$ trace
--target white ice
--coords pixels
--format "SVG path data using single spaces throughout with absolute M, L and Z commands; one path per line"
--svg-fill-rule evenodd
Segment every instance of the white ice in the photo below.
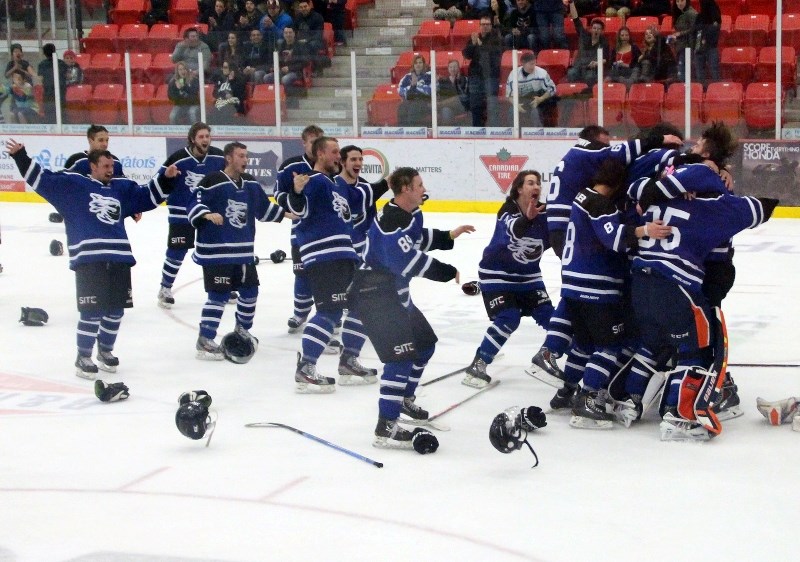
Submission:
M 487 432 L 492 418 L 507 407 L 537 405 L 546 409 L 553 390 L 522 373 L 545 334 L 527 318 L 489 371 L 502 384 L 440 418 L 452 431 L 438 433 L 441 448 L 434 456 L 372 448 L 379 386 L 340 387 L 330 396 L 295 395 L 293 377 L 300 336 L 286 333 L 286 320 L 291 314 L 291 263 L 259 265 L 261 292 L 253 332 L 262 342 L 249 365 L 200 362 L 193 357 L 203 293 L 200 268 L 187 259 L 177 279 L 174 308 L 168 312 L 155 305 L 168 230 L 164 207 L 127 226 L 138 262 L 133 271 L 134 308 L 126 311 L 115 352 L 122 362 L 118 374 L 100 376 L 130 386 L 130 400 L 106 405 L 94 398 L 92 383 L 74 376 L 75 334 L 74 278 L 64 257 L 49 256 L 50 239 L 65 241 L 63 225 L 48 222 L 49 204 L 1 203 L 0 302 L 0 561 L 125 560 L 342 560 L 575 561 L 788 560 L 796 557 L 800 433 L 768 425 L 755 408 L 756 395 L 773 400 L 800 393 L 797 368 L 731 367 L 746 415 L 726 423 L 722 435 L 706 444 L 660 442 L 655 417 L 627 430 L 593 431 L 570 429 L 567 416 L 549 415 L 547 427 L 530 436 L 542 463 L 534 469 L 527 449 L 503 456 L 490 445 Z M 725 303 L 732 363 L 800 363 L 797 340 L 800 221 L 777 219 L 736 239 L 737 284 Z M 466 297 L 457 285 L 418 280 L 412 286 L 413 296 L 441 339 L 423 381 L 468 364 L 488 324 L 480 297 Z M 479 257 L 494 228 L 492 215 L 427 214 L 427 225 L 447 228 L 468 222 L 478 229 L 436 257 L 459 267 L 463 281 L 475 279 Z M 182 436 L 173 424 L 179 394 L 190 389 L 207 389 L 220 416 L 210 448 Z M 460 376 L 420 389 L 418 402 L 434 413 L 475 392 L 460 384 Z M 283 429 L 249 429 L 243 425 L 262 420 L 294 426 L 386 464 L 382 470 Z M 288 225 L 258 225 L 257 250 L 262 257 L 279 248 L 288 251 Z M 21 306 L 44 308 L 51 317 L 45 328 L 25 327 L 17 322 Z M 549 251 L 542 262 L 549 293 L 558 298 L 558 261 Z M 337 359 L 323 355 L 319 369 L 333 376 Z M 220 334 L 232 329 L 234 308 L 227 307 Z M 369 344 L 361 356 L 365 365 L 379 366 Z

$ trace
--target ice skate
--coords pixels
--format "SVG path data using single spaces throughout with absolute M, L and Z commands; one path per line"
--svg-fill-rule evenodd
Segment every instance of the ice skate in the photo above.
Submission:
M 335 391 L 335 379 L 331 377 L 325 377 L 316 371 L 316 365 L 307 361 L 303 361 L 300 353 L 298 353 L 297 369 L 295 374 L 296 392 L 301 393 L 314 394 L 331 393 Z
M 372 384 L 377 382 L 377 370 L 365 367 L 359 362 L 358 357 L 349 353 L 342 353 L 338 368 L 339 379 L 337 384 L 345 386 L 352 385 L 350 386 Z
M 427 421 L 429 417 L 429 413 L 415 403 L 415 396 L 405 397 L 401 409 L 401 415 L 402 415 L 408 418 L 412 421 Z M 401 419 L 400 422 L 405 421 Z
M 343 345 L 339 340 L 335 339 L 331 339 L 327 346 L 324 348 L 323 353 L 331 355 L 339 355 L 343 350 Z
M 711 437 L 708 431 L 699 422 L 684 419 L 678 415 L 677 408 L 673 406 L 667 408 L 660 424 L 661 440 L 664 441 L 698 441 L 696 442 L 708 441 Z
M 75 365 L 76 369 L 76 376 L 89 380 L 95 380 L 98 372 L 98 367 L 92 360 L 91 355 L 82 355 L 79 353 L 76 359 Z
M 740 399 L 738 395 L 738 388 L 730 375 L 726 375 L 726 379 L 723 383 L 720 393 L 720 397 L 717 402 L 713 405 L 713 410 L 717 415 L 718 420 L 722 422 L 742 416 L 743 412 L 740 405 Z
M 374 447 L 388 449 L 413 449 L 412 438 L 412 433 L 399 425 L 398 420 L 389 420 L 385 418 L 379 418 L 374 434 L 376 439 L 372 442 Z
M 462 380 L 462 384 L 471 387 L 479 389 L 487 386 L 491 382 L 491 378 L 486 371 L 487 365 L 485 361 L 478 355 L 476 355 L 471 364 L 466 370 L 464 379 Z
M 97 368 L 106 372 L 115 373 L 119 364 L 119 359 L 112 354 L 111 350 L 104 350 L 98 349 L 97 356 L 96 356 L 98 363 Z
M 161 286 L 157 295 L 158 305 L 163 308 L 169 309 L 173 306 L 175 302 L 172 292 L 170 287 Z
M 219 345 L 212 339 L 201 336 L 199 336 L 196 343 L 196 358 L 200 360 L 219 361 L 224 360 L 224 355 Z
M 254 336 L 246 329 L 241 325 L 237 323 L 235 327 L 234 332 L 246 340 L 252 342 L 254 349 L 254 351 L 258 349 L 259 342 L 258 338 Z
M 557 390 L 550 402 L 550 406 L 553 411 L 560 413 L 565 410 L 570 411 L 574 404 L 577 395 L 580 389 L 579 385 L 573 385 L 569 383 L 565 383 L 563 387 Z
M 564 373 L 557 364 L 554 355 L 545 347 L 541 347 L 540 349 L 532 359 L 532 363 L 525 371 L 525 373 L 547 384 L 556 388 L 562 388 L 565 382 Z
M 637 395 L 632 395 L 625 400 L 616 402 L 614 406 L 614 415 L 617 421 L 626 427 L 630 427 L 633 422 L 640 420 L 643 411 L 642 400 L 641 396 Z
M 577 395 L 572 411 L 572 416 L 569 423 L 571 427 L 587 429 L 608 429 L 612 428 L 614 416 L 606 412 L 606 391 L 602 390 L 596 391 L 589 391 L 584 389 Z
M 306 318 L 302 318 L 297 316 L 293 316 L 288 319 L 287 323 L 288 327 L 288 333 L 293 334 L 300 330 L 301 326 L 306 322 Z

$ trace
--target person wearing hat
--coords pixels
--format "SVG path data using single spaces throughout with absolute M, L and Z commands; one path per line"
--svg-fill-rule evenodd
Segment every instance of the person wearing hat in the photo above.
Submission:
M 74 85 L 83 84 L 83 72 L 80 66 L 77 62 L 77 56 L 75 52 L 71 50 L 66 50 L 63 55 L 63 60 L 66 66 L 66 86 L 69 87 Z
M 283 30 L 287 27 L 291 27 L 293 23 L 292 17 L 284 11 L 279 0 L 268 0 L 266 9 L 267 13 L 260 19 L 259 27 L 265 39 L 271 38 L 271 43 L 276 43 L 283 38 Z

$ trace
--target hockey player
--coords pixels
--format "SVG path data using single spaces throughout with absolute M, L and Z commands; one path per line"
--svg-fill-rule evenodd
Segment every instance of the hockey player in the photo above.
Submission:
M 193 260 L 203 267 L 204 281 L 207 299 L 202 311 L 199 334 L 196 344 L 196 358 L 204 360 L 223 360 L 224 356 L 215 339 L 225 306 L 232 291 L 238 290 L 235 333 L 252 341 L 256 348 L 259 341 L 250 334 L 255 314 L 259 283 L 254 254 L 255 220 L 279 222 L 285 217 L 283 209 L 269 200 L 257 180 L 245 171 L 247 164 L 247 146 L 238 142 L 231 142 L 224 146 L 225 169 L 205 176 L 196 187 L 194 200 L 187 207 L 188 219 L 197 231 Z
M 188 145 L 170 155 L 161 167 L 163 169 L 173 164 L 181 171 L 180 179 L 176 183 L 176 187 L 167 199 L 169 228 L 166 255 L 162 270 L 162 279 L 157 298 L 159 306 L 170 309 L 175 302 L 171 289 L 188 250 L 194 247 L 195 230 L 189 222 L 187 215 L 187 205 L 191 202 L 194 190 L 205 175 L 224 169 L 226 164 L 225 157 L 220 149 L 211 145 L 211 127 L 205 123 L 197 122 L 192 125 L 188 132 Z
M 492 324 L 487 330 L 462 383 L 477 388 L 485 387 L 492 380 L 486 370 L 507 340 L 518 327 L 522 316 L 530 316 L 546 331 L 553 308 L 542 278 L 540 260 L 543 252 L 549 248 L 549 242 L 544 205 L 539 202 L 541 191 L 541 174 L 533 170 L 521 170 L 513 180 L 507 199 L 498 212 L 494 233 L 482 256 L 479 266 L 480 287 L 486 310 Z
M 124 309 L 132 307 L 130 268 L 136 264 L 124 225 L 124 217 L 154 209 L 164 199 L 179 172 L 175 166 L 170 166 L 145 185 L 140 186 L 125 177 L 114 177 L 114 160 L 109 151 L 92 150 L 87 157 L 91 170 L 90 178 L 70 171 L 53 172 L 43 169 L 29 158 L 22 144 L 10 139 L 6 143 L 7 151 L 17 165 L 21 174 L 34 191 L 46 199 L 65 217 L 67 244 L 70 256 L 70 267 L 76 274 L 77 302 L 80 318 L 77 329 L 77 343 L 76 376 L 94 381 L 99 367 L 92 361 L 91 355 L 96 341 L 99 366 L 103 371 L 115 372 L 120 361 L 113 352 Z
M 295 229 L 297 245 L 304 270 L 309 282 L 317 311 L 304 328 L 302 340 L 302 351 L 299 355 L 295 374 L 296 390 L 301 393 L 329 393 L 335 390 L 334 379 L 320 374 L 316 367 L 318 359 L 331 340 L 335 326 L 341 319 L 343 310 L 347 307 L 346 293 L 359 259 L 352 245 L 351 211 L 349 206 L 350 186 L 345 182 L 336 182 L 333 177 L 339 172 L 341 156 L 337 139 L 322 136 L 315 140 L 312 149 L 315 160 L 313 173 L 295 175 L 293 189 L 287 200 L 288 209 L 300 217 Z M 358 364 L 357 357 L 365 338 L 358 328 L 358 318 L 354 316 L 342 336 L 347 353 L 341 356 L 339 370 L 342 377 L 339 384 L 363 384 L 375 381 L 376 372 Z
M 106 127 L 92 124 L 87 128 L 87 137 L 89 145 L 88 150 L 71 155 L 67 160 L 64 167 L 68 170 L 88 176 L 91 174 L 91 167 L 88 158 L 89 153 L 96 150 L 107 151 L 109 142 L 109 133 Z M 118 158 L 112 155 L 114 166 L 114 177 L 124 177 L 123 168 Z
M 432 356 L 437 338 L 428 321 L 413 303 L 409 289 L 411 278 L 418 277 L 444 282 L 454 280 L 459 284 L 459 274 L 456 268 L 428 256 L 425 252 L 434 249 L 452 249 L 456 237 L 476 230 L 470 225 L 462 225 L 450 231 L 423 228 L 423 214 L 418 206 L 424 201 L 425 188 L 418 172 L 414 168 L 400 167 L 393 172 L 389 180 L 394 197 L 383 209 L 370 228 L 364 265 L 357 272 L 349 294 L 351 308 L 357 312 L 379 357 L 384 364 L 379 399 L 379 418 L 375 429 L 373 445 L 377 447 L 411 449 L 412 433 L 398 424 L 400 413 L 414 420 L 426 420 L 429 414 L 416 404 L 414 394 L 423 370 Z

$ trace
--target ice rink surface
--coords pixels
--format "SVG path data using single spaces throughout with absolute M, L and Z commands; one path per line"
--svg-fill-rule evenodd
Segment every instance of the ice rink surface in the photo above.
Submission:
M 503 456 L 487 440 L 491 418 L 511 405 L 548 407 L 553 389 L 523 374 L 545 334 L 527 318 L 488 372 L 502 384 L 441 417 L 452 431 L 437 433 L 441 446 L 434 456 L 371 447 L 379 386 L 338 387 L 333 395 L 296 395 L 293 379 L 300 334 L 288 335 L 285 321 L 291 314 L 292 264 L 261 263 L 261 289 L 254 329 L 261 346 L 249 365 L 197 361 L 193 352 L 204 295 L 200 268 L 187 258 L 175 287 L 176 305 L 168 312 L 155 304 L 167 233 L 167 211 L 162 207 L 127 225 L 138 264 L 133 270 L 134 308 L 126 311 L 115 351 L 121 363 L 118 373 L 100 378 L 129 385 L 131 399 L 110 405 L 96 400 L 91 383 L 74 376 L 76 311 L 73 278 L 65 258 L 48 255 L 51 239 L 65 240 L 63 225 L 48 222 L 49 204 L 1 203 L 0 296 L 0 561 L 279 561 L 306 560 L 433 561 L 677 561 L 693 559 L 736 561 L 788 560 L 796 557 L 797 508 L 800 503 L 800 433 L 768 425 L 755 408 L 756 395 L 772 400 L 800 394 L 799 368 L 731 367 L 746 415 L 725 423 L 722 435 L 707 444 L 660 442 L 657 419 L 651 416 L 632 428 L 597 431 L 570 429 L 567 416 L 549 415 L 547 427 L 530 436 L 541 462 L 537 469 L 527 449 Z M 725 304 L 732 363 L 800 364 L 797 339 L 800 220 L 778 219 L 736 238 L 737 283 Z M 480 297 L 465 296 L 457 285 L 415 280 L 411 294 L 441 338 L 422 382 L 469 364 L 488 324 Z M 443 228 L 472 223 L 478 230 L 457 240 L 455 250 L 435 254 L 460 270 L 463 281 L 476 279 L 479 257 L 495 226 L 493 215 L 429 214 L 425 225 Z M 179 394 L 190 389 L 208 390 L 220 418 L 210 448 L 182 436 L 173 424 Z M 456 377 L 419 389 L 417 403 L 435 413 L 475 392 Z M 287 423 L 386 464 L 382 470 L 283 429 L 249 429 L 244 424 L 263 421 Z M 288 224 L 259 224 L 256 248 L 262 257 L 279 248 L 288 252 Z M 25 327 L 17 322 L 21 306 L 44 308 L 51 317 L 45 328 Z M 550 295 L 557 299 L 560 286 L 557 257 L 547 251 L 542 267 Z M 324 354 L 318 367 L 333 377 L 338 359 Z M 234 306 L 225 311 L 220 335 L 234 327 Z M 366 366 L 380 366 L 369 343 L 361 356 Z

